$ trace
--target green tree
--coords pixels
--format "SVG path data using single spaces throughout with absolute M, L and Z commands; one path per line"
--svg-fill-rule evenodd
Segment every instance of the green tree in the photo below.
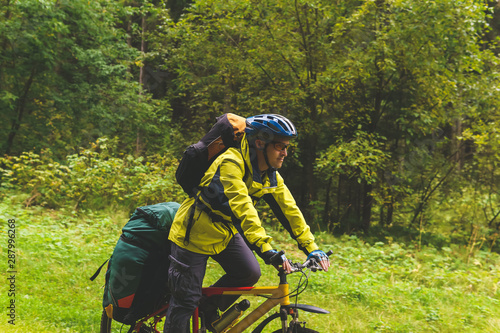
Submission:
M 116 13 L 120 13 L 123 7 L 108 1 L 99 2 L 55 0 L 46 2 L 25 0 L 7 3 L 1 8 L 0 43 L 2 47 L 2 56 L 0 60 L 0 108 L 6 121 L 1 124 L 2 153 L 19 153 L 26 150 L 46 148 L 53 148 L 60 157 L 74 151 L 77 147 L 104 135 L 121 137 L 122 147 L 132 146 L 136 141 L 137 128 L 154 132 L 156 124 L 147 122 L 166 104 L 152 103 L 149 96 L 144 93 L 140 99 L 142 87 L 132 76 L 131 66 L 137 67 L 140 52 L 128 45 L 126 32 L 118 27 Z
M 340 225 L 342 230 L 368 230 L 373 219 L 372 210 L 375 203 L 383 225 L 392 224 L 396 207 L 411 221 L 418 221 L 427 203 L 456 171 L 459 131 L 448 131 L 470 111 L 469 98 L 476 92 L 475 85 L 485 77 L 493 74 L 494 68 L 485 66 L 489 53 L 481 44 L 481 35 L 485 29 L 488 12 L 487 3 L 479 1 L 346 1 L 334 3 L 319 0 L 229 1 L 221 2 L 204 0 L 196 2 L 178 22 L 168 25 L 163 37 L 168 48 L 164 52 L 166 66 L 176 73 L 169 90 L 175 115 L 184 117 L 189 134 L 205 128 L 208 119 L 225 111 L 248 115 L 263 112 L 279 112 L 291 118 L 299 127 L 299 154 L 284 171 L 291 179 L 290 183 L 303 208 L 310 205 L 326 219 L 337 219 L 328 225 Z M 341 163 L 339 150 L 352 144 L 356 149 L 352 153 L 371 167 L 334 168 Z M 412 158 L 419 155 L 430 157 L 412 165 Z M 315 163 L 323 165 L 314 174 Z M 430 139 L 433 150 L 425 149 Z M 381 154 L 372 155 L 375 147 Z M 404 200 L 411 202 L 405 206 L 400 205 Z M 359 141 L 368 137 L 372 141 Z

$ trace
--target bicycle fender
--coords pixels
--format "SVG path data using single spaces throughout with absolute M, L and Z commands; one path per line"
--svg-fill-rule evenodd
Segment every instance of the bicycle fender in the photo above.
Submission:
M 281 306 L 281 308 L 286 308 L 284 309 L 290 308 L 302 310 L 309 312 L 321 314 L 326 314 L 330 313 L 330 312 L 324 309 L 314 306 L 302 304 L 289 304 L 291 305 Z M 271 321 L 280 317 L 280 313 L 276 312 L 267 318 L 258 325 L 251 333 L 261 333 L 262 331 Z
M 308 312 L 322 314 L 329 314 L 330 312 L 326 310 L 315 306 L 303 304 L 297 304 L 293 303 L 295 304 L 291 304 L 284 306 L 281 307 L 286 308 L 290 308 L 302 310 Z

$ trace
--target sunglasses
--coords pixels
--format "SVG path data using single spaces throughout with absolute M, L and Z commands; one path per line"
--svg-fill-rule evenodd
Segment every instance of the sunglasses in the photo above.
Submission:
M 280 151 L 284 151 L 291 148 L 290 145 L 291 144 L 286 144 L 282 142 L 278 142 L 272 141 L 271 143 L 273 146 L 275 150 Z

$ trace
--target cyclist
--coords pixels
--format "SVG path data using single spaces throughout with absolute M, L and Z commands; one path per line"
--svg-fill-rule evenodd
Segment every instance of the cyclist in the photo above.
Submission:
M 234 287 L 253 286 L 261 276 L 259 264 L 251 250 L 255 251 L 269 265 L 270 260 L 277 252 L 271 244 L 272 238 L 268 236 L 260 221 L 255 205 L 261 197 L 267 202 L 281 223 L 305 254 L 318 260 L 325 271 L 329 268 L 329 260 L 325 253 L 318 248 L 310 229 L 291 194 L 277 170 L 282 166 L 291 139 L 297 136 L 296 128 L 291 121 L 281 115 L 271 114 L 264 114 L 247 118 L 246 133 L 239 148 L 230 148 L 215 160 L 202 178 L 197 195 L 185 200 L 179 209 L 172 226 L 169 237 L 172 242 L 171 266 L 169 272 L 169 285 L 172 295 L 166 319 L 164 332 L 173 333 L 189 332 L 189 320 L 194 310 L 199 304 L 202 294 L 201 290 L 208 258 L 211 257 L 221 265 L 226 273 L 212 286 L 217 287 Z M 201 304 L 207 319 L 207 327 L 211 330 L 211 323 L 217 318 L 218 310 L 225 311 L 239 296 L 213 296 Z M 290 272 L 291 266 L 283 255 L 283 269 Z

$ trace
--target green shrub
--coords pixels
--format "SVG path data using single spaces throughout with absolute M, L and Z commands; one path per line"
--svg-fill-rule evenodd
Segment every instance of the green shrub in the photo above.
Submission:
M 68 155 L 65 161 L 60 163 L 54 160 L 50 150 L 44 150 L 39 154 L 32 152 L 27 152 L 17 156 L 7 156 L 0 159 L 2 178 L 2 187 L 19 189 L 31 193 L 29 197 L 25 202 L 26 206 L 39 205 L 51 208 L 59 208 L 70 204 L 75 208 L 88 208 L 97 209 L 112 205 L 126 206 L 132 209 L 137 206 L 166 201 L 182 201 L 183 197 L 182 189 L 176 184 L 175 173 L 178 163 L 176 159 L 167 155 L 153 155 L 146 158 L 127 155 L 119 157 L 113 156 L 108 139 L 104 138 L 98 140 L 91 149 L 82 149 L 78 154 Z

